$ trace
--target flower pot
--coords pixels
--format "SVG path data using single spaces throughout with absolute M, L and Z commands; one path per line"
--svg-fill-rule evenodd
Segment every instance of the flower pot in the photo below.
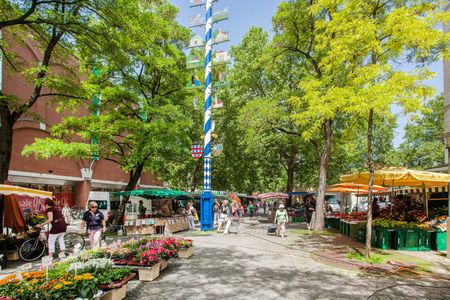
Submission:
M 160 264 L 160 271 L 162 271 L 167 268 L 168 264 L 168 260 L 162 260 Z
M 140 262 L 138 261 L 128 261 L 127 265 L 132 266 L 142 266 Z
M 157 263 L 150 268 L 139 268 L 138 270 L 139 280 L 144 281 L 152 281 L 159 277 L 160 273 L 160 262 Z
M 193 247 L 188 247 L 190 248 L 180 248 L 178 252 L 178 257 L 181 258 L 188 258 L 192 256 L 193 254 Z
M 127 287 L 128 286 L 124 285 L 122 287 L 110 290 L 102 296 L 101 295 L 100 300 L 121 300 L 125 298 L 126 296 L 126 291 Z

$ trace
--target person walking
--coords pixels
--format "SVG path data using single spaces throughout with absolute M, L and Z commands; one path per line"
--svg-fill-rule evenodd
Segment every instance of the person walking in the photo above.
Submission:
M 101 233 L 106 231 L 106 222 L 103 213 L 98 210 L 98 204 L 93 201 L 89 203 L 89 210 L 84 213 L 80 228 L 81 233 L 84 233 L 84 228 L 86 224 L 88 230 L 91 247 L 92 250 L 100 246 Z
M 275 220 L 277 224 L 277 234 L 279 237 L 281 233 L 281 237 L 284 238 L 285 228 L 286 225 L 285 225 L 288 221 L 288 215 L 283 204 L 281 204 L 276 212 L 275 216 Z
M 213 207 L 213 215 L 214 219 L 213 217 L 214 226 L 218 224 L 220 213 L 220 208 L 219 204 L 217 200 L 216 199 Z
M 250 203 L 248 207 L 249 214 L 250 216 L 250 220 L 253 220 L 254 214 L 254 210 L 255 208 L 253 202 L 250 202 Z
M 311 224 L 313 217 L 314 211 L 315 213 L 316 204 L 313 198 L 309 197 L 311 198 L 308 198 L 305 207 L 305 211 L 306 219 L 308 230 L 311 230 Z
M 65 253 L 65 249 L 64 236 L 67 229 L 67 225 L 65 221 L 64 217 L 60 209 L 56 207 L 54 201 L 50 200 L 46 200 L 46 208 L 47 220 L 43 223 L 36 226 L 36 227 L 41 228 L 47 224 L 51 224 L 52 226 L 49 233 L 48 239 L 49 257 L 52 257 L 55 252 L 55 243 L 57 239 L 59 243 L 59 249 L 61 253 Z
M 64 207 L 61 212 L 64 217 L 66 224 L 69 225 L 72 221 L 72 213 L 71 208 L 70 208 L 68 203 L 66 202 L 64 206 Z
M 240 214 L 238 206 L 235 204 L 231 204 L 233 205 L 229 206 L 228 212 L 228 217 L 226 227 L 224 233 L 224 234 L 228 234 L 229 232 L 229 228 L 233 222 L 238 234 L 240 233 L 240 218 L 239 216 Z
M 191 201 L 189 201 L 187 205 L 186 212 L 186 216 L 187 214 L 189 225 L 189 229 L 190 231 L 194 231 L 195 227 L 195 215 L 197 214 L 196 210 Z
M 221 230 L 223 225 L 225 224 L 225 227 L 228 220 L 227 211 L 227 205 L 226 201 L 223 201 L 220 206 L 219 211 L 220 216 L 219 217 L 218 224 L 217 233 L 220 233 Z

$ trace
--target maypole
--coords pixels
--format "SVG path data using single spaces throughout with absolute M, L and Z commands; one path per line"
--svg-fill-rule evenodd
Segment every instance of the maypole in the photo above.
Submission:
M 212 33 L 213 21 L 213 0 L 206 0 L 206 11 L 205 18 L 206 22 L 205 29 L 205 91 L 204 114 L 204 176 L 203 193 L 201 197 L 201 218 L 200 222 L 202 231 L 213 230 L 213 218 L 212 214 L 213 198 L 211 191 L 211 179 L 212 167 L 211 146 L 212 124 L 212 39 L 213 31 Z

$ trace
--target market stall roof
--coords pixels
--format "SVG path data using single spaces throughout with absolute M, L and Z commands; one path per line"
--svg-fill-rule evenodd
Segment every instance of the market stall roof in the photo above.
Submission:
M 117 192 L 113 194 L 116 196 L 138 196 L 152 198 L 175 198 L 184 195 L 188 195 L 188 193 L 183 191 L 173 190 L 162 190 L 158 189 L 158 190 L 154 189 L 156 190 L 137 190 L 127 191 Z
M 285 199 L 289 198 L 289 195 L 286 193 L 273 192 L 269 193 L 259 194 L 258 193 L 257 198 L 262 200 L 267 199 Z
M 378 185 L 389 186 L 423 187 L 430 187 L 445 186 L 450 183 L 450 175 L 446 174 L 431 172 L 414 170 L 397 167 L 392 167 L 378 170 L 375 170 L 374 179 L 374 184 Z M 369 184 L 369 171 L 341 176 L 341 181 L 364 184 Z
M 325 191 L 327 192 L 344 193 L 368 193 L 369 186 L 365 184 L 361 184 L 350 182 L 348 183 L 341 183 L 329 186 L 329 188 Z M 387 192 L 389 189 L 385 187 L 374 185 L 373 188 L 373 193 Z
M 314 192 L 288 192 L 288 194 L 287 192 L 288 196 L 298 196 L 311 195 L 315 195 L 318 193 Z
M 5 195 L 14 195 L 25 196 L 36 197 L 46 199 L 46 198 L 51 199 L 53 194 L 50 192 L 33 189 L 21 187 L 17 186 L 0 184 L 0 194 Z

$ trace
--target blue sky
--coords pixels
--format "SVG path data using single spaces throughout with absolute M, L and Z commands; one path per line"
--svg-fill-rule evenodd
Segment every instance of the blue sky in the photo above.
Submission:
M 275 12 L 278 5 L 283 0 L 220 0 L 214 4 L 214 9 L 220 9 L 228 7 L 230 11 L 230 19 L 217 24 L 215 28 L 230 32 L 230 43 L 221 44 L 219 50 L 226 50 L 232 45 L 237 45 L 250 27 L 255 26 L 261 27 L 270 33 L 272 28 L 271 19 Z M 189 0 L 169 0 L 180 9 L 178 20 L 183 26 L 188 26 L 189 18 L 199 13 L 204 13 L 204 6 L 200 7 L 190 8 Z M 443 91 L 443 69 L 442 62 L 438 62 L 430 66 L 430 69 L 437 74 L 435 78 L 429 82 L 439 93 Z M 403 128 L 407 121 L 407 117 L 403 116 L 400 109 L 394 106 L 393 111 L 398 116 L 398 127 L 395 133 L 394 145 L 397 146 L 401 143 L 404 131 Z M 195 27 L 194 32 L 197 34 L 204 35 L 203 29 Z M 409 69 L 411 66 L 405 66 L 405 69 Z

